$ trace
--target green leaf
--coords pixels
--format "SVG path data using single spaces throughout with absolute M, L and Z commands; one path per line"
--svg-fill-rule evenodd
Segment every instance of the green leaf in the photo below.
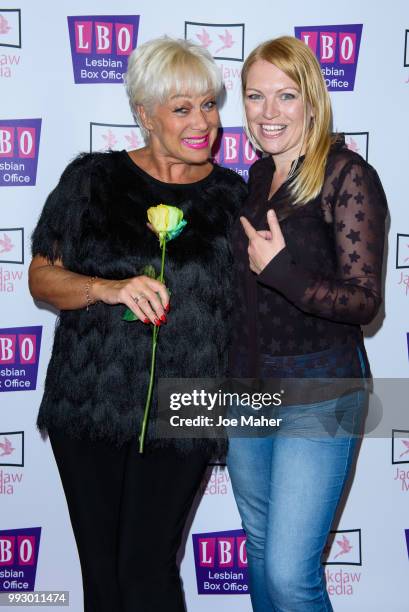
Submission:
M 142 274 L 151 278 L 155 279 L 157 275 L 155 269 L 152 265 L 145 265 L 142 270 Z
M 130 321 L 134 321 L 139 320 L 139 317 L 135 314 L 128 308 L 127 308 L 122 318 L 122 320 L 132 322 Z

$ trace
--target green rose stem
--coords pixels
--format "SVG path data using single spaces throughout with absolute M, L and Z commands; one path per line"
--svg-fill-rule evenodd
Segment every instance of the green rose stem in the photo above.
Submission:
M 150 374 L 148 390 L 145 404 L 144 413 L 139 440 L 139 453 L 142 454 L 144 450 L 144 444 L 149 417 L 151 401 L 153 389 L 156 358 L 157 339 L 159 332 L 159 326 L 155 325 L 153 326 L 152 343 L 152 350 Z M 163 283 L 164 277 L 165 256 L 166 250 L 166 233 L 161 231 L 160 240 L 160 244 L 162 251 L 161 267 L 159 281 Z
M 162 284 L 164 280 L 164 272 L 166 248 L 166 241 L 174 239 L 178 237 L 187 223 L 183 218 L 183 211 L 179 208 L 162 204 L 148 208 L 147 214 L 150 225 L 150 229 L 159 237 L 160 248 L 162 249 L 161 268 L 158 279 Z M 139 436 L 139 454 L 143 453 L 145 440 L 149 417 L 154 381 L 156 358 L 156 353 L 159 331 L 159 326 L 153 326 L 152 341 L 152 349 L 150 373 L 148 389 L 145 405 L 143 419 Z M 137 321 L 139 318 L 131 309 L 127 308 L 124 313 L 122 319 L 129 322 Z M 155 269 L 150 265 L 144 267 L 142 274 L 154 279 L 156 276 Z

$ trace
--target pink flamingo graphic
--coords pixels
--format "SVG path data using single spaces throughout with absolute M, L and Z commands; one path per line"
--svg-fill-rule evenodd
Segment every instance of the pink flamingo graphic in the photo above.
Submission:
M 359 152 L 359 148 L 357 143 L 351 136 L 347 141 L 346 143 L 348 148 L 352 151 L 357 153 Z
M 0 238 L 0 253 L 10 252 L 13 248 L 14 246 L 12 242 L 10 237 L 5 233 L 3 233 L 3 239 Z
M 114 147 L 118 142 L 118 141 L 115 135 L 109 128 L 107 134 L 102 134 L 102 138 L 106 141 L 105 149 L 109 149 Z
M 128 148 L 131 149 L 138 148 L 140 145 L 140 141 L 138 135 L 135 131 L 131 131 L 129 135 L 125 133 L 125 139 L 127 140 L 128 144 Z
M 343 535 L 341 540 L 337 540 L 336 542 L 340 547 L 341 548 L 340 552 L 335 555 L 334 559 L 335 559 L 339 556 L 349 553 L 352 549 L 353 547 L 348 539 L 345 535 Z
M 225 34 L 223 35 L 219 35 L 219 37 L 223 43 L 223 46 L 216 51 L 215 53 L 216 55 L 222 51 L 226 49 L 228 49 L 232 47 L 234 43 L 233 37 L 227 29 L 225 29 Z
M 7 34 L 11 28 L 11 26 L 9 26 L 8 22 L 4 16 L 0 14 L 0 35 Z
M 403 445 L 405 446 L 406 450 L 399 455 L 399 459 L 400 458 L 405 455 L 409 453 L 409 440 L 402 440 Z
M 197 33 L 196 36 L 199 40 L 201 44 L 204 48 L 208 48 L 212 43 L 213 42 L 210 37 L 207 31 L 203 28 L 202 29 L 202 33 Z
M 0 455 L 1 456 L 10 455 L 16 449 L 12 447 L 11 441 L 7 438 L 5 437 L 3 443 L 0 443 L 0 448 L 3 452 Z

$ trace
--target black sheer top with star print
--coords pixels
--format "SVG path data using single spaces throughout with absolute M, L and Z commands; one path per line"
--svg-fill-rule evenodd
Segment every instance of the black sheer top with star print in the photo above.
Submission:
M 271 207 L 276 211 L 287 245 L 258 276 L 249 270 L 247 247 L 249 242 L 238 222 L 234 230 L 234 247 L 238 274 L 237 281 L 239 296 L 236 312 L 236 331 L 232 350 L 231 373 L 235 376 L 258 376 L 261 355 L 289 356 L 320 352 L 338 345 L 360 346 L 364 355 L 361 326 L 369 323 L 375 316 L 381 303 L 381 280 L 385 221 L 387 210 L 386 198 L 376 171 L 360 156 L 347 148 L 341 136 L 332 147 L 328 158 L 323 189 L 318 197 L 304 205 L 294 205 L 286 183 L 269 200 L 268 195 L 274 171 L 274 163 L 271 157 L 261 159 L 253 165 L 250 172 L 249 195 L 242 212 L 258 230 L 267 229 L 266 213 Z

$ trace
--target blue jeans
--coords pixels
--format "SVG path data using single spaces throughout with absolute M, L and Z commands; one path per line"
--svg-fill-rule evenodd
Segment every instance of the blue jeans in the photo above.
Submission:
M 359 437 L 347 432 L 357 431 L 357 425 L 361 422 L 366 400 L 365 391 L 355 391 L 337 399 L 313 404 L 293 406 L 287 411 L 279 429 L 264 437 L 230 437 L 227 462 L 234 494 L 247 538 L 248 570 L 252 605 L 255 612 L 317 612 L 332 611 L 332 607 L 326 589 L 321 558 L 331 526 L 353 459 Z M 349 426 L 330 436 L 324 431 L 320 436 L 316 423 L 328 424 L 331 419 L 336 423 L 340 411 L 344 414 Z M 269 357 L 263 375 L 287 377 L 289 372 L 280 371 L 280 358 Z M 313 359 L 317 354 L 296 358 L 290 377 L 297 377 L 297 367 L 302 365 L 304 377 L 308 359 Z

